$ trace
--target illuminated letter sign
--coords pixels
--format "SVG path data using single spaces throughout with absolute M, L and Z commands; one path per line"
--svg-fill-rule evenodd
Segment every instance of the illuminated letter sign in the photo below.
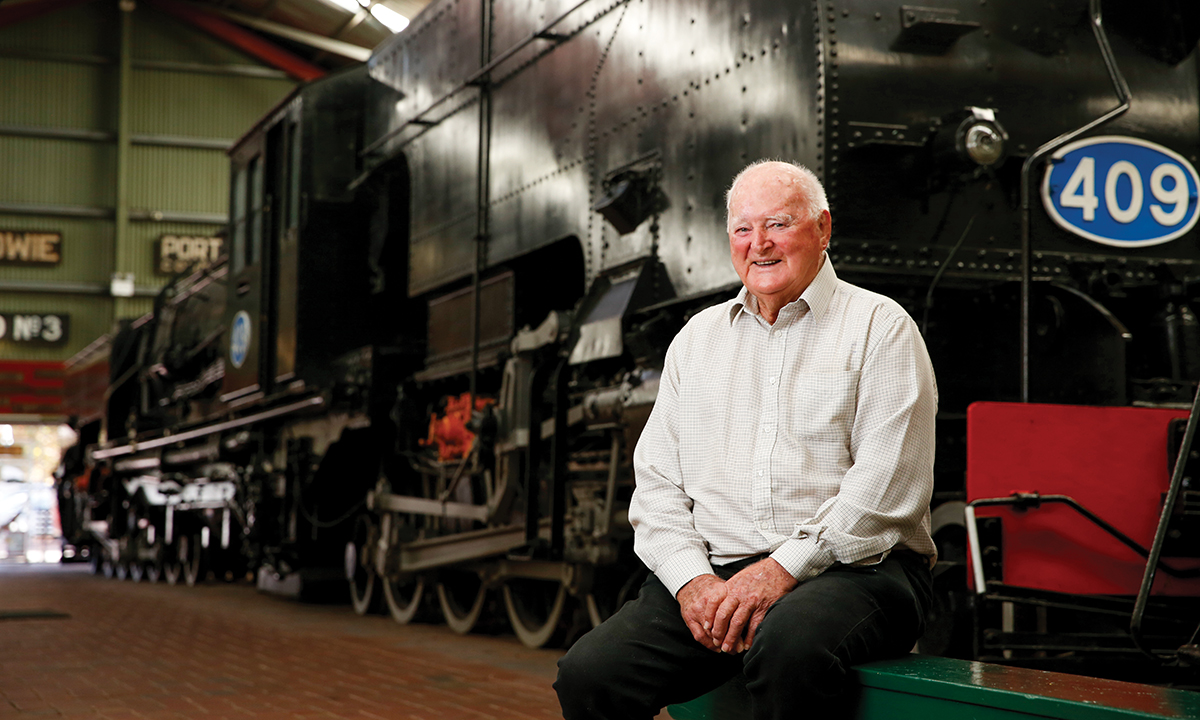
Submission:
M 0 313 L 0 340 L 23 344 L 62 345 L 67 341 L 69 315 L 61 313 Z
M 224 241 L 221 237 L 198 236 L 163 235 L 158 241 L 155 269 L 158 274 L 171 275 L 184 272 L 190 269 L 200 269 L 213 263 L 219 258 L 223 250 Z
M 28 265 L 57 265 L 61 259 L 61 233 L 36 231 L 0 231 L 0 263 Z

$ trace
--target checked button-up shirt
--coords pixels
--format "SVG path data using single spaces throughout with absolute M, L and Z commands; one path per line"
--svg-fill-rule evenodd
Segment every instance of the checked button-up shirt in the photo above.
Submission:
M 892 549 L 907 548 L 934 560 L 937 553 L 930 536 L 929 504 L 933 486 L 934 426 L 937 403 L 935 379 L 925 345 L 914 322 L 895 301 L 839 280 L 827 257 L 820 272 L 798 300 L 782 308 L 774 324 L 766 323 L 745 287 L 735 299 L 700 312 L 679 332 L 667 353 L 655 406 L 634 453 L 636 487 L 630 510 L 637 553 L 673 595 L 690 580 L 716 566 L 767 552 L 801 582 L 836 564 L 869 564 L 881 561 Z

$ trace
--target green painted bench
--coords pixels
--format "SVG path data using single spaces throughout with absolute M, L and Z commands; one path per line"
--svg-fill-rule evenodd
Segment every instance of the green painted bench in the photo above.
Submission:
M 1005 720 L 1033 717 L 1072 720 L 1106 720 L 1200 718 L 1200 693 L 1182 690 L 929 656 L 913 655 L 900 659 L 867 664 L 855 668 L 858 684 L 853 711 L 846 716 L 859 720 Z M 734 720 L 750 717 L 750 702 L 743 683 L 736 680 L 688 703 L 669 706 L 668 711 L 674 720 Z

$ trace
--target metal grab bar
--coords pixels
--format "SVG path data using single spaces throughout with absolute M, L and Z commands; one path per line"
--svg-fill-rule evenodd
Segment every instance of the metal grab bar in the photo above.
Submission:
M 1149 657 L 1160 660 L 1170 660 L 1176 657 L 1162 655 L 1154 652 L 1146 646 L 1142 631 L 1142 623 L 1157 569 L 1160 564 L 1159 559 L 1166 536 L 1167 528 L 1179 494 L 1196 432 L 1198 409 L 1200 405 L 1200 392 L 1196 393 L 1177 457 L 1155 536 L 1150 549 L 1146 568 L 1131 619 L 1130 632 L 1136 646 Z
M 1143 557 L 1149 559 L 1154 556 L 1148 566 L 1160 567 L 1170 576 L 1183 579 L 1200 577 L 1200 568 L 1175 568 L 1161 560 L 1161 539 L 1158 535 L 1165 536 L 1164 525 L 1162 520 L 1156 540 L 1158 544 L 1158 553 L 1153 546 L 1148 549 L 1069 496 L 1018 492 L 1006 497 L 977 499 L 968 503 L 965 513 L 969 545 L 977 594 L 984 594 L 986 581 L 983 575 L 981 551 L 974 511 L 976 507 L 1011 505 L 1020 510 L 1038 509 L 1042 504 L 1063 504 L 1075 511 Z M 1168 503 L 1173 502 L 1169 496 Z
M 1030 234 L 1031 210 L 1029 177 L 1034 164 L 1040 161 L 1047 155 L 1084 133 L 1125 113 L 1131 105 L 1131 95 L 1128 85 L 1116 64 L 1115 58 L 1103 27 L 1100 0 L 1090 0 L 1090 18 L 1094 34 L 1112 83 L 1120 101 L 1118 106 L 1083 126 L 1063 134 L 1037 148 L 1025 161 L 1021 170 L 1021 249 L 1022 257 L 1021 280 L 1021 331 L 1020 344 L 1021 378 L 1021 402 L 1029 402 L 1030 368 L 1030 341 L 1032 266 L 1031 261 L 1032 251 Z

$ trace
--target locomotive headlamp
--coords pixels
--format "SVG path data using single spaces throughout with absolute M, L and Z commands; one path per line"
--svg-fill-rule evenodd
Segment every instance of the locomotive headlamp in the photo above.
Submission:
M 993 126 L 987 124 L 979 123 L 968 128 L 966 133 L 964 142 L 967 155 L 978 164 L 986 166 L 992 165 L 999 161 L 1004 155 L 1004 142 L 1002 137 Z
M 967 115 L 958 126 L 955 136 L 955 149 L 960 156 L 971 161 L 980 166 L 989 167 L 997 165 L 1004 159 L 1006 152 L 1007 135 L 995 118 L 995 110 L 968 106 Z

